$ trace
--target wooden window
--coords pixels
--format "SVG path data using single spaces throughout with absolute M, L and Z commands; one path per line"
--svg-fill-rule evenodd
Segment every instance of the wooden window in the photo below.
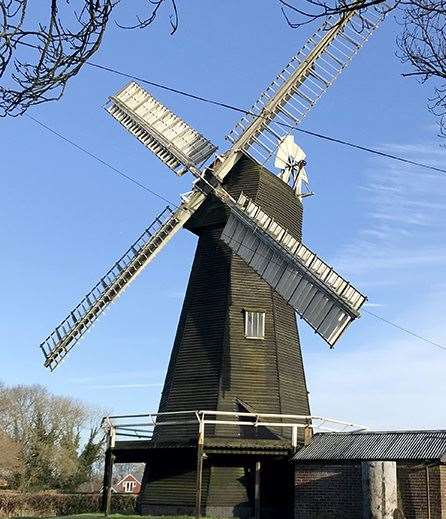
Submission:
M 136 483 L 133 481 L 125 481 L 124 484 L 124 492 L 129 493 L 133 492 L 133 490 L 135 486 Z
M 245 337 L 249 339 L 264 339 L 265 335 L 265 312 L 259 311 L 245 310 Z

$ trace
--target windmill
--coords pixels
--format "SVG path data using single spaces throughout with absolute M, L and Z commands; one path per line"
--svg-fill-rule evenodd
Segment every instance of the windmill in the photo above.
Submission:
M 290 131 L 298 125 L 339 75 L 381 22 L 385 15 L 372 8 L 364 12 L 347 12 L 339 18 L 330 17 L 277 76 L 227 136 L 231 146 L 223 152 L 133 81 L 109 99 L 106 111 L 177 175 L 190 172 L 195 178 L 191 191 L 182 197 L 176 208 L 167 207 L 138 238 L 69 314 L 41 344 L 46 367 L 54 370 L 103 313 L 183 227 L 195 233 L 199 238 L 160 403 L 160 412 L 202 409 L 309 415 L 309 404 L 295 315 L 299 314 L 332 348 L 356 317 L 366 297 L 301 241 L 303 184 L 309 182 L 305 170 L 305 154 L 295 143 Z M 233 441 L 238 428 L 215 426 L 208 436 L 225 441 L 215 446 L 215 457 L 204 468 L 205 487 L 202 500 L 209 514 L 249 514 L 251 500 L 249 455 L 276 453 L 277 441 L 288 441 L 278 430 L 267 431 L 265 437 L 250 436 Z M 139 506 L 143 513 L 190 512 L 194 504 L 194 461 L 190 454 L 195 432 L 184 427 L 155 428 Z M 278 472 L 269 471 L 274 490 L 264 502 L 277 503 L 286 486 Z M 278 177 L 266 169 L 273 161 L 280 170 Z

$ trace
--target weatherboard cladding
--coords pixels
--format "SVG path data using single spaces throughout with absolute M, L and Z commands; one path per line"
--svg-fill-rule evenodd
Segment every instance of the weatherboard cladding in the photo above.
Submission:
M 160 403 L 160 412 L 169 411 L 211 409 L 226 411 L 244 411 L 243 403 L 258 412 L 309 415 L 308 397 L 294 310 L 219 239 L 228 215 L 228 209 L 211 195 L 186 226 L 199 238 Z M 218 487 L 224 488 L 227 505 L 232 507 L 250 504 L 247 475 L 252 472 L 254 453 L 263 451 L 269 456 L 265 443 L 271 442 L 272 451 L 286 456 L 290 433 L 286 430 L 219 425 L 206 428 L 207 445 L 215 438 L 225 439 L 229 444 L 215 447 L 218 452 L 231 449 L 234 438 L 244 441 L 244 450 L 232 451 L 238 453 L 216 468 L 212 461 L 217 454 L 213 453 L 205 464 L 207 482 L 203 487 L 203 499 L 209 505 L 218 506 Z M 301 235 L 302 206 L 290 187 L 245 156 L 225 179 L 225 188 L 235 197 L 243 191 L 299 240 Z M 162 504 L 167 512 L 176 491 L 175 504 L 185 506 L 192 504 L 195 488 L 195 463 L 186 452 L 194 449 L 171 449 L 175 461 L 157 454 L 156 449 L 151 451 L 144 478 L 140 502 L 142 511 L 155 513 Z M 196 441 L 197 426 L 179 426 L 155 427 L 154 440 L 159 445 Z M 244 334 L 244 309 L 264 310 L 266 314 L 265 339 L 245 339 Z M 250 462 L 241 460 L 244 451 L 249 452 Z M 288 442 L 277 444 L 281 436 L 288 437 Z
M 149 460 L 143 482 L 146 489 L 150 487 L 150 492 L 144 490 L 138 497 L 137 510 L 144 515 L 157 515 L 167 513 L 171 515 L 193 515 L 195 500 L 195 457 L 190 455 L 185 450 L 174 450 L 170 452 L 163 451 L 153 452 Z M 251 517 L 253 510 L 254 474 L 255 458 L 240 454 L 234 455 L 228 454 L 220 455 L 213 453 L 204 460 L 202 509 L 210 516 L 221 516 L 225 510 L 224 516 L 232 516 L 235 510 L 239 511 L 242 517 Z M 262 509 L 269 507 L 276 512 L 285 510 L 288 506 L 292 480 L 291 465 L 283 456 L 279 459 L 262 457 L 262 477 L 261 481 Z M 283 513 L 280 517 L 288 517 Z
M 207 503 L 208 506 L 217 506 L 221 507 L 228 506 L 233 506 L 234 502 L 241 503 L 245 503 L 249 502 L 249 498 L 247 489 L 250 485 L 246 485 L 245 479 L 249 478 L 250 474 L 246 467 L 242 465 L 238 466 L 228 466 L 227 460 L 225 464 L 214 464 L 210 469 L 210 473 Z
M 173 450 L 152 451 L 146 467 L 142 483 L 143 489 L 139 497 L 137 505 L 138 511 L 143 514 L 153 513 L 153 507 L 162 504 L 167 504 L 171 506 L 188 506 L 193 507 L 195 503 L 195 487 L 196 483 L 195 462 L 195 452 L 191 450 Z M 203 488 L 207 488 L 210 472 L 208 467 L 203 468 Z M 205 504 L 205 494 L 202 502 Z
M 387 432 L 330 433 L 319 433 L 315 434 L 310 444 L 297 452 L 293 459 L 295 462 L 315 461 L 370 460 L 438 460 L 446 455 L 446 431 L 391 431 Z
M 219 238 L 227 217 L 227 208 L 211 196 L 192 218 L 186 227 L 198 235 L 199 239 L 160 404 L 160 412 L 199 409 L 215 409 L 227 411 L 241 410 L 236 405 L 237 397 L 247 402 L 256 412 L 309 414 L 308 398 L 294 311 L 241 259 L 232 253 Z M 235 198 L 242 191 L 255 200 L 296 238 L 301 238 L 302 206 L 289 186 L 247 157 L 240 160 L 228 176 L 224 186 Z M 244 337 L 244 309 L 258 309 L 266 312 L 265 340 L 249 340 Z M 168 441 L 196 435 L 197 428 L 193 426 L 159 427 L 154 433 L 156 441 Z M 212 427 L 206 428 L 206 435 L 245 436 L 247 428 L 219 425 L 216 430 Z M 289 431 L 278 429 L 275 433 L 289 435 Z
M 228 273 L 230 266 L 230 253 L 220 247 L 217 229 L 205 229 L 200 237 L 185 298 L 160 404 L 160 412 L 202 409 L 216 409 L 220 384 L 220 376 L 227 324 L 227 302 L 229 294 Z M 155 439 L 166 441 L 176 438 L 184 439 L 185 435 L 196 437 L 198 426 L 170 426 L 155 429 Z
M 253 517 L 253 501 L 255 472 L 254 471 L 254 462 L 248 463 L 242 458 L 229 457 L 215 457 L 210 473 L 209 484 L 209 496 L 207 500 L 206 515 L 213 517 L 231 516 L 246 517 Z M 292 491 L 290 483 L 292 479 L 291 467 L 287 460 L 275 460 L 263 458 L 262 463 L 260 486 L 262 517 L 279 517 L 283 519 L 291 516 L 287 514 L 289 502 L 289 496 Z

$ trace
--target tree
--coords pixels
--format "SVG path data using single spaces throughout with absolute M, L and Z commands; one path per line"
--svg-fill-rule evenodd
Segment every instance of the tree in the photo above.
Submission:
M 31 106 L 60 98 L 71 78 L 75 77 L 100 47 L 105 33 L 122 0 L 45 0 L 48 6 L 47 21 L 36 21 L 30 14 L 29 0 L 0 0 L 0 79 L 4 83 L 0 88 L 0 116 L 15 116 L 23 114 Z M 417 77 L 422 82 L 433 82 L 433 95 L 428 104 L 429 109 L 439 118 L 441 135 L 446 136 L 446 0 L 270 0 L 280 4 L 286 20 L 291 27 L 297 28 L 319 19 L 369 7 L 397 13 L 401 26 L 401 33 L 397 37 L 397 46 L 401 60 L 410 66 L 410 71 L 404 77 Z M 135 8 L 136 23 L 125 26 L 116 22 L 115 27 L 123 29 L 145 29 L 153 23 L 163 9 L 168 10 L 172 35 L 177 30 L 179 21 L 177 5 L 178 0 L 146 0 L 142 16 L 138 12 L 138 3 Z
M 400 55 L 402 60 L 411 64 L 413 71 L 404 75 L 408 77 L 418 77 L 423 83 L 429 80 L 436 81 L 433 97 L 429 101 L 429 110 L 439 117 L 442 135 L 446 136 L 446 0 L 433 0 L 429 2 L 423 0 L 419 3 L 415 1 L 404 8 L 404 28 L 402 34 L 398 40 L 398 45 L 401 51 Z
M 122 0 L 46 0 L 48 8 L 47 20 L 35 20 L 35 13 L 31 8 L 29 0 L 0 0 L 0 78 L 4 83 L 0 88 L 0 116 L 16 116 L 24 113 L 30 106 L 53 100 L 60 99 L 69 80 L 76 75 L 100 47 L 112 13 Z M 136 23 L 127 27 L 120 25 L 118 27 L 131 29 L 148 27 L 155 19 L 164 4 L 170 4 L 172 8 L 170 19 L 172 33 L 177 29 L 178 21 L 175 0 L 149 0 L 149 9 L 146 17 L 137 15 Z
M 113 479 L 115 484 L 117 483 L 127 475 L 131 474 L 135 477 L 140 481 L 142 481 L 145 465 L 144 463 L 118 463 L 114 465 L 113 472 Z
M 430 81 L 433 85 L 433 95 L 428 103 L 429 110 L 439 118 L 440 135 L 446 136 L 446 0 L 295 0 L 278 0 L 282 5 L 282 11 L 286 20 L 291 27 L 298 28 L 321 18 L 326 19 L 332 15 L 338 15 L 368 7 L 376 9 L 382 12 L 394 12 L 401 27 L 401 34 L 396 37 L 397 53 L 403 63 L 408 63 L 412 70 L 402 76 L 407 77 L 417 77 L 423 83 Z
M 12 479 L 18 487 L 35 490 L 50 489 L 59 489 L 65 491 L 75 490 L 77 486 L 91 477 L 96 463 L 102 455 L 103 437 L 96 414 L 83 403 L 69 398 L 52 395 L 43 386 L 18 386 L 12 387 L 0 386 L 0 432 L 18 446 L 23 465 L 21 470 L 12 469 Z
M 4 431 L 0 430 L 0 478 L 6 480 L 10 486 L 14 484 L 14 476 L 22 473 L 23 467 L 23 462 L 21 454 L 21 446 L 16 442 L 7 434 Z

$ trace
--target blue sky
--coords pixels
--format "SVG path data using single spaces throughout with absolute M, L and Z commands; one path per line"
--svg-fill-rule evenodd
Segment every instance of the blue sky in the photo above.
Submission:
M 8 384 L 41 383 L 57 393 L 77 397 L 112 413 L 152 411 L 156 409 L 193 256 L 196 237 L 182 231 L 52 375 L 44 369 L 38 345 L 122 253 L 165 204 L 47 132 L 27 118 L 1 120 L 0 235 L 3 275 L 3 296 L 0 301 L 1 378 Z M 391 161 L 297 134 L 295 139 L 306 151 L 311 185 L 317 195 L 305 201 L 304 240 L 369 296 L 369 309 L 445 345 L 446 333 L 443 323 L 446 289 L 446 249 L 445 210 L 446 176 Z M 111 28 L 95 61 L 161 83 L 247 108 L 278 70 L 301 47 L 307 32 L 288 28 L 275 0 L 212 2 L 189 1 L 180 7 L 180 29 L 171 37 L 165 12 L 149 30 L 129 32 Z M 378 429 L 445 427 L 446 353 L 364 315 L 332 351 L 302 322 L 300 328 L 313 413 L 353 421 Z M 425 108 L 429 87 L 401 78 L 404 68 L 395 55 L 396 22 L 389 18 L 309 116 L 302 127 L 446 168 L 446 158 L 432 117 Z M 191 186 L 190 175 L 179 179 L 111 119 L 102 108 L 108 96 L 126 84 L 125 79 L 87 67 L 70 84 L 61 102 L 41 105 L 29 113 L 175 202 Z M 152 88 L 152 93 L 224 149 L 224 135 L 238 118 L 237 114 Z M 132 21 L 131 13 L 123 8 L 117 13 L 121 22 Z

